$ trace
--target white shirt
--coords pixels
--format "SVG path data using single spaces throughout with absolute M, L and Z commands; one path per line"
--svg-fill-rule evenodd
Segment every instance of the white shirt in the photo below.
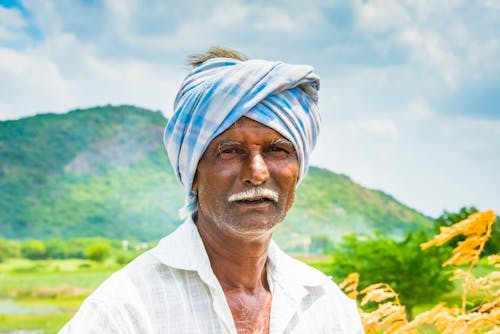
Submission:
M 111 276 L 86 299 L 71 321 L 67 323 L 60 333 L 139 333 L 143 334 L 156 333 L 199 333 L 218 334 L 223 333 L 238 334 L 233 319 L 222 289 L 211 268 L 207 254 L 195 224 L 190 217 L 174 232 L 160 241 L 158 246 L 145 253 Z M 363 333 L 355 302 L 344 295 L 331 279 L 320 272 L 290 257 L 280 250 L 272 241 L 268 250 L 267 273 L 268 281 L 272 296 L 269 333 L 339 333 L 352 334 Z

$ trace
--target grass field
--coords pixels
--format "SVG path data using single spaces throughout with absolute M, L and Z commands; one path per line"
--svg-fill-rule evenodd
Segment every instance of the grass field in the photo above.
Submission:
M 86 260 L 50 260 L 44 261 L 12 260 L 0 264 L 0 332 L 5 332 L 17 330 L 39 330 L 43 333 L 55 333 L 71 318 L 87 295 L 112 273 L 116 271 L 119 267 L 110 262 L 102 264 Z

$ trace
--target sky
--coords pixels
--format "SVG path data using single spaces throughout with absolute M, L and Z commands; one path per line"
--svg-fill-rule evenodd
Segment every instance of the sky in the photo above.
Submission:
M 469 0 L 287 1 L 212 1 L 196 0 L 172 1 L 106 0 L 42 1 L 34 0 L 18 1 L 0 0 L 0 120 L 17 119 L 47 112 L 63 113 L 72 109 L 111 104 L 129 104 L 161 111 L 167 116 L 171 115 L 173 100 L 180 83 L 189 70 L 186 61 L 188 55 L 203 52 L 211 46 L 221 46 L 239 50 L 250 57 L 313 65 L 321 79 L 320 106 L 323 122 L 312 164 L 345 174 L 363 186 L 384 191 L 403 203 L 433 217 L 439 216 L 444 210 L 455 211 L 461 207 L 473 205 L 482 210 L 492 209 L 500 214 L 500 0 Z

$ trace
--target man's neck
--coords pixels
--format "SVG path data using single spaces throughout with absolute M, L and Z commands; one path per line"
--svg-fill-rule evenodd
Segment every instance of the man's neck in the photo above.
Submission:
M 267 282 L 266 269 L 267 253 L 272 234 L 271 231 L 256 235 L 246 236 L 243 234 L 233 234 L 229 232 L 220 231 L 212 225 L 202 221 L 198 221 L 197 226 L 207 252 L 211 265 L 213 271 L 220 283 L 224 291 L 235 290 L 244 290 L 250 293 L 257 291 L 263 288 L 269 292 L 269 288 Z

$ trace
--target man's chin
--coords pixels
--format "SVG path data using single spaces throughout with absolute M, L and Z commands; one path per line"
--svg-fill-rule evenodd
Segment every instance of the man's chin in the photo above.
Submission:
M 233 220 L 229 223 L 220 222 L 217 224 L 221 230 L 234 235 L 247 236 L 247 237 L 252 236 L 256 237 L 271 234 L 274 230 L 279 224 L 283 219 L 274 219 L 270 220 L 268 216 L 264 219 L 261 217 L 245 217 L 245 219 L 241 219 L 243 218 Z

